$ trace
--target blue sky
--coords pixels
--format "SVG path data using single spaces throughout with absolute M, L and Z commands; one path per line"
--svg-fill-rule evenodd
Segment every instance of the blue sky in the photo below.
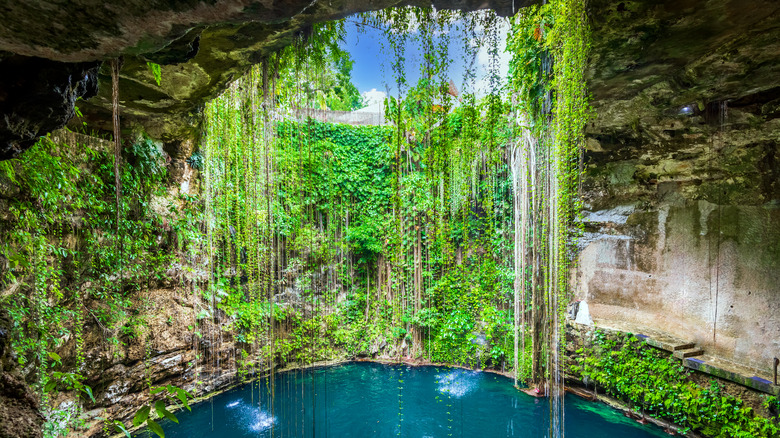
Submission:
M 353 82 L 367 100 L 375 102 L 384 98 L 385 94 L 389 90 L 396 95 L 395 84 L 391 69 L 393 53 L 387 41 L 383 31 L 367 26 L 359 26 L 362 31 L 358 30 L 360 18 L 346 18 L 346 40 L 341 46 L 350 53 L 355 62 L 352 74 Z M 448 76 L 455 84 L 459 91 L 470 88 L 464 81 L 465 65 L 464 55 L 465 51 L 462 33 L 451 27 L 449 51 L 453 63 L 450 67 Z M 415 84 L 419 78 L 422 55 L 419 42 L 410 38 L 405 49 L 405 71 L 408 84 Z M 486 44 L 477 52 L 474 64 L 476 71 L 476 78 L 473 86 L 478 96 L 486 94 L 489 89 L 487 68 L 490 58 Z M 502 79 L 506 77 L 509 57 L 504 51 L 506 35 L 509 26 L 505 19 L 500 19 L 500 24 L 497 28 L 499 74 Z

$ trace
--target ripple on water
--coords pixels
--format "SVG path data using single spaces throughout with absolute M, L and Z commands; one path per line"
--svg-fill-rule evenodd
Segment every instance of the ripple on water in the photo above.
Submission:
M 452 396 L 458 398 L 462 397 L 474 389 L 477 384 L 477 377 L 479 373 L 472 371 L 457 369 L 446 373 L 438 374 L 436 377 L 436 381 L 438 385 L 438 391 L 443 394 Z
M 266 411 L 258 407 L 244 404 L 238 399 L 227 404 L 226 407 L 230 409 L 229 413 L 232 423 L 242 425 L 245 430 L 251 432 L 263 432 L 270 429 L 277 421 L 276 417 L 271 415 Z

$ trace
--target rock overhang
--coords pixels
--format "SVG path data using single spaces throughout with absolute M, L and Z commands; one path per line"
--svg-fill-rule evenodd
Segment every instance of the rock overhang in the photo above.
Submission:
M 50 60 L 66 69 L 74 62 L 102 61 L 122 55 L 125 63 L 120 76 L 120 109 L 125 127 L 137 125 L 154 137 L 167 141 L 198 136 L 202 105 L 264 57 L 290 43 L 295 32 L 317 22 L 340 18 L 354 13 L 405 5 L 427 5 L 431 2 L 380 0 L 365 2 L 351 0 L 254 2 L 249 0 L 174 1 L 166 0 L 95 4 L 89 0 L 73 0 L 66 5 L 26 0 L 7 6 L 0 30 L 0 51 Z M 676 116 L 681 107 L 704 108 L 710 103 L 725 100 L 739 102 L 777 87 L 780 68 L 780 5 L 768 0 L 652 0 L 640 1 L 590 0 L 589 11 L 593 38 L 588 77 L 597 117 L 590 131 L 597 135 L 633 135 L 636 125 Z M 97 97 L 76 103 L 93 129 L 110 131 L 111 94 L 109 70 L 105 64 L 96 76 L 100 84 Z M 504 16 L 534 1 L 525 0 L 453 0 L 432 2 L 438 8 L 472 10 L 491 8 Z M 20 145 L 21 136 L 16 132 L 16 139 L 5 136 L 0 148 L 4 148 L 6 158 L 23 150 L 27 143 Z M 162 82 L 158 85 L 146 61 L 161 64 Z M 0 71 L 8 69 L 10 55 L 0 56 Z M 54 124 L 38 122 L 41 133 Z M 764 108 L 774 100 L 750 103 Z M 58 114 L 59 121 L 72 115 Z

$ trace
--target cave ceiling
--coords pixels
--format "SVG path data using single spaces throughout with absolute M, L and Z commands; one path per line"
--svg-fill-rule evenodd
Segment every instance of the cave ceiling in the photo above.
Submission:
M 259 2 L 248 0 L 138 0 L 105 2 L 90 0 L 51 1 L 19 0 L 2 6 L 0 33 L 0 110 L 5 116 L 0 126 L 0 159 L 10 158 L 31 145 L 36 137 L 60 126 L 73 117 L 72 104 L 81 96 L 78 106 L 93 129 L 110 130 L 111 84 L 107 60 L 121 56 L 124 62 L 120 77 L 121 112 L 124 127 L 140 126 L 154 137 L 166 140 L 196 137 L 203 104 L 267 54 L 290 43 L 295 32 L 317 22 L 344 17 L 353 13 L 422 2 L 331 0 L 327 1 L 293 0 Z M 780 2 L 765 0 L 659 0 L 637 1 L 591 0 L 589 9 L 593 38 L 588 75 L 595 111 L 621 113 L 620 117 L 601 118 L 599 124 L 628 124 L 626 112 L 614 110 L 622 102 L 634 102 L 630 118 L 656 117 L 692 104 L 704 109 L 709 102 L 727 100 L 763 108 L 780 96 Z M 491 8 L 505 16 L 533 1 L 479 0 L 434 1 L 437 8 L 472 10 Z M 145 62 L 150 61 L 162 65 L 162 81 L 159 87 Z

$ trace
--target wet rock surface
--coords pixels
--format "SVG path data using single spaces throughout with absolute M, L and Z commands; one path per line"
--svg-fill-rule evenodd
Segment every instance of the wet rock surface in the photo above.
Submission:
M 159 309 L 148 313 L 146 328 L 140 328 L 136 333 L 119 337 L 119 347 L 107 347 L 102 329 L 95 324 L 87 324 L 85 334 L 85 383 L 93 387 L 96 403 L 85 402 L 84 411 L 85 428 L 78 432 L 85 436 L 102 436 L 102 419 L 106 414 L 128 424 L 139 408 L 150 400 L 148 384 L 155 386 L 174 385 L 201 394 L 211 392 L 238 382 L 235 370 L 238 345 L 234 344 L 231 332 L 222 333 L 228 319 L 203 320 L 197 334 L 188 327 L 197 323 L 197 309 L 208 305 L 185 288 L 176 287 L 168 289 L 151 289 L 136 295 L 133 300 L 144 309 Z M 59 349 L 64 361 L 74 360 L 75 340 Z M 73 394 L 64 394 L 57 404 L 71 399 Z
M 96 9 L 76 0 L 65 5 L 23 1 L 7 7 L 0 32 L 0 51 L 48 59 L 67 69 L 65 62 L 103 61 L 122 55 L 125 63 L 120 75 L 120 110 L 124 125 L 140 124 L 153 137 L 167 141 L 196 138 L 202 103 L 218 94 L 229 82 L 274 51 L 290 43 L 294 33 L 315 23 L 364 11 L 421 2 L 385 0 L 371 3 L 286 1 L 267 4 L 242 0 L 215 0 L 207 2 L 174 2 L 159 0 L 146 2 L 131 1 Z M 596 0 L 590 3 L 593 43 L 588 80 L 599 119 L 591 126 L 596 142 L 608 153 L 637 143 L 638 127 L 660 118 L 673 118 L 681 111 L 706 114 L 711 103 L 727 99 L 744 103 L 768 118 L 780 115 L 777 53 L 780 46 L 779 5 L 769 0 L 684 0 L 622 1 Z M 98 76 L 100 93 L 80 106 L 92 128 L 111 131 L 111 75 L 106 65 Z M 533 1 L 458 1 L 434 1 L 436 7 L 472 10 L 492 7 L 505 16 Z M 685 134 L 673 124 L 652 134 L 661 137 Z M 147 62 L 161 64 L 161 81 L 158 86 Z M 34 65 L 21 70 L 27 76 L 36 76 Z M 60 112 L 58 118 L 68 120 L 71 112 Z M 25 149 L 22 143 L 12 153 Z
M 64 383 L 49 392 L 44 407 L 40 392 L 30 390 L 38 380 L 35 352 L 28 353 L 25 369 L 20 370 L 10 341 L 12 321 L 3 310 L 8 304 L 0 305 L 0 438 L 40 436 L 44 420 L 39 411 L 63 428 L 70 427 L 74 436 L 101 436 L 106 413 L 128 424 L 138 409 L 149 400 L 149 385 L 172 384 L 199 392 L 216 390 L 235 381 L 235 371 L 212 377 L 217 366 L 235 370 L 236 345 L 232 342 L 233 334 L 227 330 L 221 339 L 222 328 L 230 321 L 223 312 L 199 322 L 196 313 L 211 306 L 191 289 L 192 281 L 203 281 L 204 271 L 195 266 L 184 266 L 183 262 L 171 264 L 163 276 L 149 280 L 145 288 L 131 294 L 132 306 L 129 314 L 115 326 L 106 327 L 96 316 L 109 310 L 107 302 L 85 293 L 82 303 L 85 317 L 80 332 L 83 343 L 82 360 L 78 359 L 73 320 L 62 321 L 69 332 L 51 348 L 61 358 L 62 366 L 55 365 L 50 371 L 76 372 L 84 377 L 83 383 L 91 388 L 95 398 L 93 403 L 83 392 L 69 391 Z M 190 146 L 177 145 L 162 148 L 168 168 L 173 169 L 167 190 L 162 190 L 156 204 L 162 205 L 160 215 L 169 223 L 177 207 L 178 194 L 197 194 L 197 174 L 182 157 L 191 153 Z M 52 134 L 52 141 L 58 146 L 51 151 L 58 159 L 78 161 L 80 171 L 86 173 L 95 171 L 86 151 L 111 151 L 113 142 L 63 130 Z M 6 176 L 0 178 L 0 219 L 9 221 L 9 204 L 29 196 L 25 189 Z M 78 232 L 80 217 L 66 220 L 67 229 L 62 236 L 62 245 L 72 251 L 84 243 Z M 91 288 L 89 282 L 73 282 L 71 265 L 65 264 L 66 275 L 62 285 L 68 296 Z M 12 283 L 0 282 L 0 296 L 5 297 L 18 291 L 22 279 Z M 170 244 L 170 225 L 158 230 L 157 246 Z M 73 306 L 72 297 L 56 303 L 62 307 Z M 187 190 L 180 188 L 189 177 L 195 184 Z M 7 260 L 0 258 L 0 270 L 7 269 Z M 192 327 L 199 327 L 199 336 Z

